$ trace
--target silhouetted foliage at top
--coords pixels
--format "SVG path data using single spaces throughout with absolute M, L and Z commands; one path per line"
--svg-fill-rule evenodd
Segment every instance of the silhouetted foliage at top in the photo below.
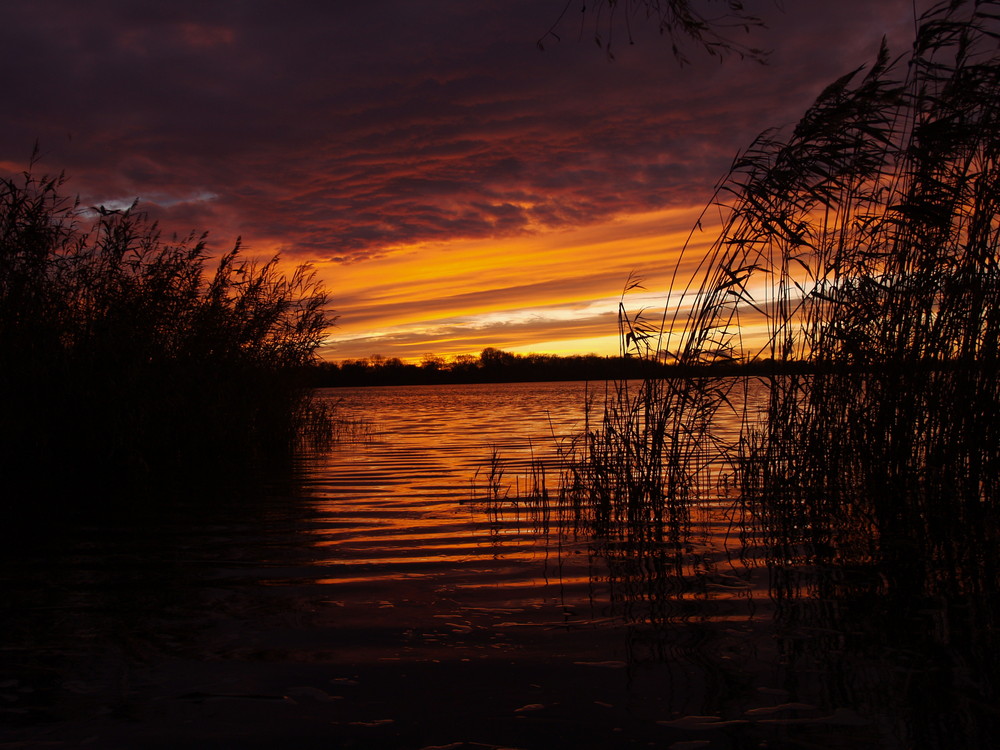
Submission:
M 765 25 L 761 19 L 747 12 L 741 0 L 598 0 L 590 4 L 576 4 L 568 0 L 559 16 L 548 30 L 536 43 L 541 50 L 549 39 L 560 41 L 560 31 L 567 22 L 567 16 L 571 9 L 579 9 L 580 20 L 579 34 L 593 33 L 594 41 L 610 59 L 614 59 L 614 51 L 623 40 L 628 44 L 634 44 L 633 30 L 636 25 L 654 24 L 659 34 L 668 40 L 675 58 L 682 63 L 689 62 L 685 47 L 692 45 L 718 58 L 733 54 L 760 61 L 766 57 L 766 51 L 746 44 L 736 38 L 734 34 L 748 35 L 752 29 Z
M 210 264 L 205 235 L 165 241 L 156 226 L 135 210 L 86 210 L 61 194 L 63 177 L 37 177 L 28 171 L 18 178 L 0 180 L 0 384 L 5 404 L 0 413 L 0 472 L 7 514 L 25 505 L 17 490 L 39 491 L 86 507 L 93 494 L 112 494 L 118 489 L 156 485 L 199 468 L 235 475 L 247 469 L 248 461 L 288 449 L 312 411 L 302 380 L 328 325 L 327 295 L 306 266 L 287 276 L 279 271 L 277 257 L 261 263 L 244 258 L 238 245 Z

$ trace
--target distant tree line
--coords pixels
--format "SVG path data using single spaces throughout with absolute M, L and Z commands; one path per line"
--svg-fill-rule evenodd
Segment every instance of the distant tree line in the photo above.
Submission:
M 457 383 L 533 382 L 554 381 L 602 381 L 665 377 L 688 377 L 700 374 L 768 374 L 774 371 L 775 363 L 768 361 L 745 364 L 719 364 L 695 367 L 674 365 L 632 357 L 588 355 L 561 356 L 546 354 L 517 354 L 488 346 L 478 356 L 460 355 L 449 360 L 433 355 L 424 356 L 419 364 L 403 362 L 400 358 L 388 358 L 377 354 L 367 358 L 345 360 L 339 363 L 321 362 L 315 366 L 314 382 L 318 387 L 400 385 L 425 385 Z M 796 369 L 794 363 L 782 363 L 783 372 Z

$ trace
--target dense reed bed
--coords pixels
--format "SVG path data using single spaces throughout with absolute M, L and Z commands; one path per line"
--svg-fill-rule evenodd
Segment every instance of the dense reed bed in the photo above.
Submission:
M 760 419 L 748 420 L 736 458 L 745 508 L 766 530 L 775 524 L 786 543 L 791 522 L 804 542 L 844 550 L 835 530 L 867 524 L 854 546 L 865 556 L 880 539 L 901 535 L 931 539 L 958 529 L 973 535 L 996 512 L 1000 427 L 998 243 L 1000 64 L 996 2 L 939 4 L 921 19 L 911 58 L 893 65 L 885 50 L 864 75 L 860 70 L 828 87 L 788 140 L 764 136 L 741 157 L 719 193 L 732 196 L 681 344 L 681 358 L 764 356 L 811 363 L 813 374 L 769 380 L 769 402 Z M 961 568 L 981 572 L 981 559 L 966 559 Z M 742 332 L 756 328 L 765 333 L 756 345 Z M 962 555 L 976 555 L 980 545 L 962 545 Z
M 711 377 L 623 384 L 610 397 L 601 424 L 589 430 L 583 484 L 599 504 L 647 507 L 655 516 L 681 514 L 693 495 L 711 490 L 723 475 L 735 477 L 745 509 L 759 518 L 800 513 L 860 514 L 885 525 L 904 515 L 931 528 L 941 524 L 978 525 L 996 504 L 1000 429 L 1000 281 L 998 249 L 1000 186 L 1000 66 L 997 2 L 948 2 L 922 16 L 911 56 L 893 61 L 885 47 L 875 61 L 828 86 L 791 134 L 765 133 L 739 156 L 696 229 L 711 228 L 716 237 L 691 282 L 668 301 L 661 321 L 620 313 L 624 352 L 653 361 L 697 365 L 719 362 L 772 362 L 784 375 L 763 378 L 768 390 L 761 404 L 732 396 L 741 379 Z M 721 409 L 732 419 L 738 402 L 743 428 L 737 440 L 721 442 L 713 426 Z M 808 373 L 788 374 L 787 362 L 804 364 Z M 868 498 L 860 509 L 843 500 L 847 496 Z
M 277 257 L 261 263 L 245 258 L 238 246 L 211 262 L 205 235 L 168 239 L 134 207 L 126 210 L 85 209 L 63 195 L 63 178 L 37 177 L 31 171 L 0 183 L 0 386 L 6 398 L 0 417 L 0 469 L 8 518 L 29 511 L 39 497 L 44 508 L 75 509 L 89 513 L 118 494 L 136 503 L 150 495 L 130 493 L 215 477 L 237 478 L 257 463 L 284 454 L 302 436 L 323 437 L 331 428 L 330 415 L 311 400 L 302 378 L 328 326 L 327 294 L 306 266 L 284 275 Z
M 547 481 L 546 512 L 593 534 L 599 554 L 616 565 L 619 591 L 662 589 L 675 600 L 689 580 L 692 513 L 726 503 L 748 569 L 764 568 L 782 661 L 793 675 L 850 670 L 871 678 L 855 696 L 828 694 L 829 705 L 863 704 L 865 695 L 898 702 L 897 746 L 946 747 L 958 736 L 969 747 L 991 746 L 1000 664 L 1000 567 L 1000 162 L 1000 2 L 957 0 L 936 5 L 919 18 L 912 53 L 894 61 L 885 47 L 874 62 L 829 85 L 790 133 L 766 132 L 737 158 L 694 231 L 712 232 L 715 239 L 686 287 L 680 275 L 688 260 L 681 259 L 661 320 L 620 309 L 622 353 L 668 364 L 773 363 L 773 376 L 625 381 L 610 389 L 602 415 L 592 417 L 574 451 L 559 461 L 560 482 Z

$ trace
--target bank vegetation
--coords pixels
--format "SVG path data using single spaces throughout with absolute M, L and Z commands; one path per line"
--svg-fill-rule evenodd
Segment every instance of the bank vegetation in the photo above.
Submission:
M 0 182 L 0 394 L 0 479 L 6 520 L 40 505 L 49 509 L 96 508 L 117 497 L 138 505 L 148 501 L 152 491 L 214 477 L 237 479 L 271 457 L 284 455 L 310 429 L 321 434 L 329 419 L 311 400 L 304 376 L 330 323 L 327 293 L 307 266 L 285 275 L 276 256 L 260 262 L 247 257 L 239 245 L 220 255 L 210 253 L 206 235 L 167 238 L 136 206 L 120 210 L 83 207 L 66 194 L 63 177 L 43 177 L 31 170 Z

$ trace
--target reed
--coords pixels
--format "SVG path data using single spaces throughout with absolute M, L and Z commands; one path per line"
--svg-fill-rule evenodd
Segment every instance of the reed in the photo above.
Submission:
M 734 505 L 747 548 L 762 553 L 780 618 L 802 618 L 809 600 L 824 609 L 834 600 L 845 612 L 855 610 L 852 587 L 836 583 L 849 573 L 879 582 L 860 593 L 890 601 L 911 628 L 931 601 L 943 618 L 922 648 L 959 653 L 969 674 L 936 674 L 940 688 L 960 696 L 962 679 L 976 680 L 983 696 L 995 694 L 998 568 L 1000 505 L 1000 209 L 1000 2 L 958 0 L 936 5 L 920 18 L 912 53 L 894 61 L 885 46 L 869 68 L 858 69 L 829 85 L 791 133 L 766 132 L 735 160 L 698 225 L 713 226 L 716 238 L 689 284 L 669 298 L 659 325 L 639 329 L 622 306 L 622 339 L 632 356 L 691 365 L 721 362 L 773 362 L 775 372 L 752 385 L 738 379 L 710 378 L 617 385 L 582 463 L 584 494 L 626 516 L 636 501 L 650 520 L 681 540 L 685 534 L 675 521 L 695 502 L 720 496 L 719 475 L 732 477 Z M 717 439 L 724 420 L 739 424 L 735 440 Z M 889 627 L 900 618 L 887 611 L 877 627 Z
M 996 496 L 1000 399 L 997 359 L 1000 348 L 1000 275 L 997 271 L 1000 59 L 996 50 L 997 2 L 954 2 L 936 6 L 922 17 L 911 57 L 893 62 L 885 46 L 867 72 L 860 68 L 828 86 L 789 136 L 766 132 L 737 158 L 699 223 L 716 222 L 717 236 L 691 281 L 670 299 L 657 326 L 620 308 L 623 353 L 661 363 L 693 365 L 732 362 L 804 363 L 809 373 L 768 377 L 765 408 L 735 415 L 745 426 L 736 441 L 720 443 L 713 427 L 722 411 L 733 418 L 737 379 L 710 377 L 619 385 L 610 397 L 601 427 L 592 434 L 586 469 L 595 496 L 626 507 L 634 501 L 677 515 L 693 495 L 714 486 L 720 471 L 734 471 L 748 507 L 787 488 L 824 493 L 832 487 L 880 494 L 929 486 L 948 487 L 947 514 L 971 522 Z
M 872 722 L 855 745 L 948 747 L 960 736 L 968 747 L 991 747 L 996 730 L 1000 649 L 1000 253 L 1000 1 L 957 1 L 938 4 L 920 18 L 912 53 L 894 61 L 884 47 L 869 68 L 856 70 L 827 87 L 791 133 L 766 132 L 738 157 L 694 230 L 710 229 L 715 239 L 687 285 L 682 277 L 694 242 L 685 248 L 660 320 L 619 307 L 623 353 L 659 364 L 757 363 L 773 370 L 759 377 L 706 377 L 622 381 L 608 385 L 603 413 L 591 413 L 578 451 L 566 459 L 539 521 L 545 527 L 555 514 L 566 531 L 584 526 L 594 554 L 604 560 L 614 608 L 635 627 L 638 657 L 677 662 L 679 639 L 692 632 L 689 602 L 719 584 L 757 604 L 786 683 L 821 706 L 852 706 Z M 723 524 L 720 507 L 728 507 L 735 535 L 699 546 L 699 516 Z M 729 542 L 738 535 L 743 559 L 733 568 Z
M 735 505 L 743 532 L 766 545 L 768 560 L 809 564 L 819 561 L 872 565 L 892 557 L 901 544 L 927 563 L 922 584 L 928 591 L 989 590 L 1000 581 L 989 551 L 997 548 L 1000 457 L 1000 90 L 1000 2 L 941 2 L 921 17 L 911 54 L 894 60 L 884 46 L 870 66 L 852 71 L 826 88 L 791 133 L 766 132 L 734 161 L 694 231 L 713 226 L 715 240 L 686 285 L 681 277 L 694 243 L 685 246 L 660 320 L 627 311 L 627 292 L 639 284 L 629 278 L 620 308 L 622 355 L 654 363 L 690 366 L 752 362 L 774 371 L 754 380 L 711 376 L 623 381 L 609 385 L 601 415 L 590 412 L 582 441 L 561 462 L 548 505 L 570 504 L 600 537 L 642 545 L 684 540 L 694 503 L 727 499 Z
M 865 76 L 847 76 L 827 89 L 787 141 L 761 140 L 739 160 L 726 188 L 735 196 L 724 233 L 720 235 L 692 330 L 684 342 L 686 356 L 702 356 L 716 344 L 743 357 L 765 353 L 777 361 L 796 359 L 810 363 L 813 375 L 769 381 L 770 402 L 761 422 L 748 426 L 741 461 L 744 499 L 755 510 L 777 503 L 763 515 L 801 512 L 830 519 L 860 513 L 886 533 L 917 524 L 929 532 L 943 524 L 976 525 L 995 507 L 1000 395 L 997 362 L 1000 303 L 997 230 L 1000 64 L 996 50 L 996 3 L 946 3 L 925 14 L 903 76 L 884 51 Z M 768 333 L 762 349 L 751 350 L 738 332 L 746 318 L 762 321 Z
M 25 510 L 24 491 L 60 498 L 65 506 L 99 504 L 101 496 L 222 475 L 235 479 L 274 454 L 285 454 L 305 434 L 319 439 L 330 426 L 330 414 L 310 398 L 305 373 L 330 322 L 326 293 L 308 266 L 283 275 L 276 257 L 260 263 L 245 257 L 239 245 L 212 262 L 204 235 L 168 239 L 135 207 L 122 211 L 86 210 L 63 195 L 64 177 L 37 177 L 29 170 L 19 177 L 0 181 L 0 381 L 6 404 L 0 415 L 0 463 L 9 517 Z

